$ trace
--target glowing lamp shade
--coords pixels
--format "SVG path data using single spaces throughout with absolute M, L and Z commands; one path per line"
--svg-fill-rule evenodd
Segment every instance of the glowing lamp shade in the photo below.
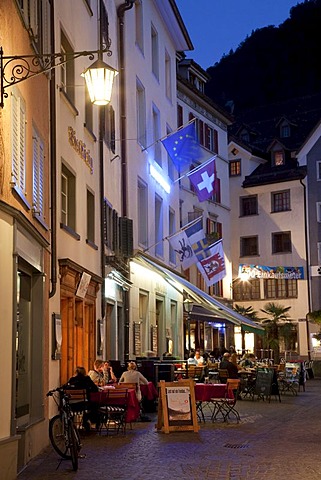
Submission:
M 97 60 L 87 69 L 81 74 L 85 79 L 90 97 L 92 103 L 96 105 L 106 105 L 110 102 L 111 98 L 112 89 L 114 77 L 118 74 L 118 71 L 111 67 L 101 60 Z

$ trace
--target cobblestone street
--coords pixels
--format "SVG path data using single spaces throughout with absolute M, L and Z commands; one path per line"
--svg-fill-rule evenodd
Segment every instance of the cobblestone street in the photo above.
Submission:
M 292 480 L 321 480 L 321 457 L 320 453 L 321 435 L 321 379 L 312 379 L 307 382 L 305 392 L 300 391 L 297 397 L 289 394 L 281 396 L 281 403 L 273 396 L 271 402 L 244 400 L 238 402 L 237 407 L 242 420 L 238 425 L 233 418 L 227 425 L 221 422 L 210 422 L 202 423 L 199 433 L 185 432 L 160 433 L 155 430 L 156 414 L 149 414 L 153 421 L 149 423 L 136 422 L 124 435 L 98 435 L 94 432 L 83 438 L 83 447 L 82 452 L 87 457 L 79 461 L 79 471 L 72 472 L 70 461 L 60 459 L 51 447 L 30 462 L 28 466 L 18 475 L 18 480 L 26 480 L 37 479 L 42 480 L 53 479 L 57 480 L 69 478 L 80 480 L 96 479 L 127 480 L 163 479 L 260 480 L 274 480 L 287 477 Z

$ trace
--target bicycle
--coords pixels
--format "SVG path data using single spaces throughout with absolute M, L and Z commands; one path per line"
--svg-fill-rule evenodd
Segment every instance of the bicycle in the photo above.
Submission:
M 73 470 L 77 472 L 79 453 L 82 446 L 79 433 L 74 424 L 73 417 L 73 413 L 70 406 L 68 394 L 66 392 L 61 386 L 48 392 L 47 397 L 52 396 L 59 409 L 59 413 L 50 419 L 49 424 L 49 438 L 52 445 L 56 452 L 64 459 L 71 459 Z

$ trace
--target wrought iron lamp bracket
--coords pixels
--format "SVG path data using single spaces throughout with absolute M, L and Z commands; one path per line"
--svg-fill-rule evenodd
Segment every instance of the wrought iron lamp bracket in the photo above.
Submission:
M 57 53 L 37 55 L 7 56 L 3 55 L 3 50 L 0 46 L 0 107 L 3 108 L 4 104 L 4 99 L 8 97 L 7 88 L 28 79 L 47 72 L 70 61 L 83 56 L 88 57 L 91 62 L 96 54 L 100 56 L 105 53 L 109 58 L 112 54 L 112 52 L 107 45 L 103 50 L 96 50 L 66 53 L 61 52 Z

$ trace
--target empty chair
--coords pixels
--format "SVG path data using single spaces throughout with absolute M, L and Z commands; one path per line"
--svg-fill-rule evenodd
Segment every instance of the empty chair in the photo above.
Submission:
M 114 431 L 118 434 L 121 429 L 124 434 L 126 431 L 126 417 L 128 398 L 128 388 L 115 388 L 101 393 L 101 400 L 99 400 L 99 406 L 98 411 L 100 419 L 99 424 L 99 434 L 105 427 L 107 435 L 110 431 Z

